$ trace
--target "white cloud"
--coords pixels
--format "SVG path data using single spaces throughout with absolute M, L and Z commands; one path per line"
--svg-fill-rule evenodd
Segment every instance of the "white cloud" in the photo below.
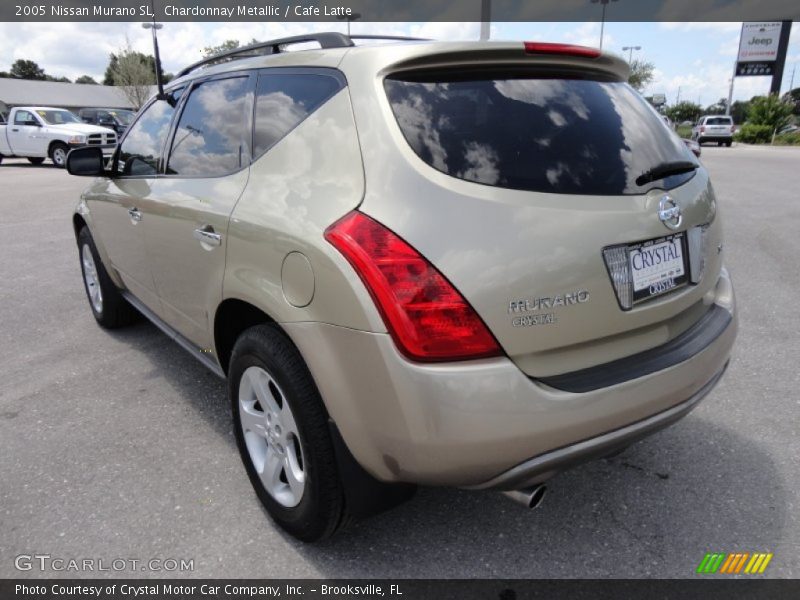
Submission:
M 600 35 L 601 27 L 600 23 L 592 22 L 588 22 L 580 25 L 574 29 L 565 33 L 563 37 L 565 41 L 580 45 L 594 47 L 598 47 L 600 43 Z M 616 41 L 613 35 L 609 34 L 608 29 L 610 24 L 606 23 L 603 38 L 603 44 L 605 48 L 610 48 L 616 45 Z

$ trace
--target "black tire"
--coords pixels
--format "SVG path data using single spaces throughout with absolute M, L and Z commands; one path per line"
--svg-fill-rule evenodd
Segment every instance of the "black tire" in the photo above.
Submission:
M 31 164 L 35 165 L 39 165 L 43 163 L 45 159 L 42 157 L 28 157 L 27 159 Z
M 4 155 L 0 154 L 0 163 L 1 165 L 4 157 Z
M 298 350 L 277 326 L 265 324 L 247 329 L 237 340 L 231 356 L 228 378 L 228 390 L 237 445 L 248 476 L 260 501 L 277 524 L 293 536 L 305 542 L 325 540 L 350 521 L 346 510 L 344 489 L 339 474 L 328 422 L 329 418 L 317 388 Z M 288 403 L 297 428 L 302 454 L 305 483 L 299 503 L 288 508 L 267 491 L 255 467 L 246 443 L 240 413 L 239 394 L 243 376 L 250 367 L 258 367 L 267 373 L 278 386 L 268 386 L 276 403 Z M 285 480 L 286 475 L 284 470 L 281 475 Z
M 114 329 L 126 326 L 136 321 L 140 314 L 126 301 L 110 278 L 100 258 L 93 240 L 88 228 L 84 227 L 80 232 L 78 236 L 79 259 L 84 286 L 91 310 L 98 324 L 107 329 Z M 101 294 L 99 309 L 93 300 L 86 274 L 87 266 L 84 261 L 83 254 L 85 246 L 91 254 L 96 274 L 96 281 Z
M 69 151 L 69 148 L 65 143 L 57 142 L 51 145 L 49 156 L 55 166 L 59 168 L 66 168 L 66 157 Z
M 730 141 L 726 141 L 725 144 L 727 147 L 731 147 L 732 145 L 732 141 L 728 140 Z

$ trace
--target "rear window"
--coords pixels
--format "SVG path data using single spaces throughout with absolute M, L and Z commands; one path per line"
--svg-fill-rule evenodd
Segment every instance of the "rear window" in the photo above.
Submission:
M 602 195 L 639 194 L 654 188 L 670 189 L 690 179 L 694 172 L 682 173 L 639 185 L 635 179 L 656 166 L 678 161 L 696 161 L 680 139 L 669 130 L 659 116 L 642 97 L 625 83 L 572 79 L 551 79 L 519 77 L 478 78 L 412 77 L 386 78 L 385 90 L 398 123 L 408 143 L 425 162 L 444 173 L 468 181 L 505 188 L 551 193 Z
M 712 117 L 706 119 L 706 125 L 729 125 L 733 122 L 730 117 Z

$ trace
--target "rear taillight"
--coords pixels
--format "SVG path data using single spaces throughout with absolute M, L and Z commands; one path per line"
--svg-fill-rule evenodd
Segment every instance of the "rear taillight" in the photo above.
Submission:
M 443 361 L 473 359 L 500 355 L 501 351 L 495 339 L 475 311 L 441 273 L 413 248 L 387 228 L 362 213 L 353 211 L 325 230 L 325 238 L 345 256 L 363 281 L 372 296 L 397 347 L 408 358 L 419 361 Z
M 737 126 L 733 125 L 731 127 L 731 133 L 735 133 L 736 131 L 736 127 Z
M 531 54 L 552 54 L 574 56 L 593 58 L 599 57 L 601 53 L 600 49 L 583 46 L 569 44 L 534 42 L 524 42 L 525 52 Z
M 705 129 L 705 126 L 700 126 L 700 130 L 699 128 L 700 133 L 704 133 Z

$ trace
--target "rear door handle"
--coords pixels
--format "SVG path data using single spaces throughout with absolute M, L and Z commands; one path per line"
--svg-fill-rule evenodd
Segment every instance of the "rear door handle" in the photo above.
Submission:
M 141 221 L 142 215 L 140 211 L 135 207 L 133 207 L 128 210 L 129 217 L 130 215 L 131 220 L 134 225 Z
M 194 238 L 204 244 L 211 246 L 220 246 L 222 236 L 214 231 L 213 227 L 206 225 L 208 226 L 201 227 L 194 230 L 193 235 Z

